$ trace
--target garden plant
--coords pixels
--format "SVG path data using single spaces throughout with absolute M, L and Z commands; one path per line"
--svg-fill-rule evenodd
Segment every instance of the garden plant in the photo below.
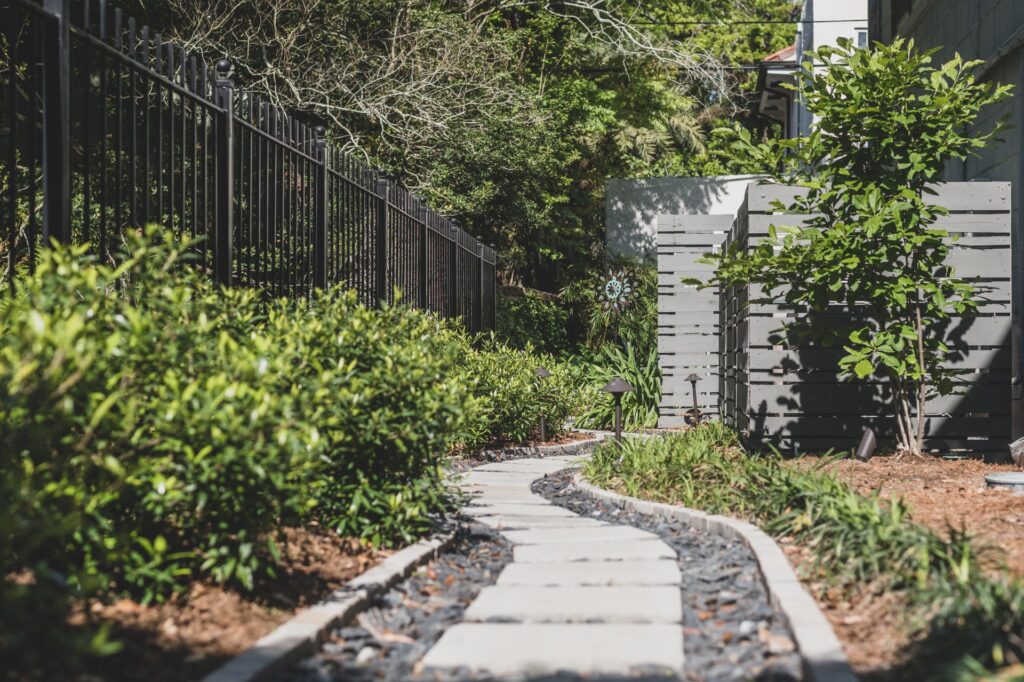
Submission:
M 913 43 L 901 40 L 864 51 L 842 38 L 838 48 L 824 47 L 807 57 L 829 68 L 801 70 L 799 90 L 809 112 L 816 117 L 815 128 L 804 138 L 755 143 L 744 130 L 736 151 L 773 169 L 773 180 L 806 190 L 791 205 L 777 205 L 777 211 L 808 216 L 799 227 L 786 225 L 784 216 L 766 239 L 744 253 L 737 244 L 725 253 L 711 258 L 718 266 L 711 284 L 731 285 L 752 283 L 763 285 L 767 296 L 812 312 L 814 322 L 787 330 L 827 346 L 839 342 L 845 351 L 838 363 L 842 375 L 857 381 L 884 381 L 891 395 L 900 451 L 917 454 L 923 452 L 928 398 L 955 391 L 955 373 L 949 367 L 950 348 L 942 330 L 952 315 L 970 315 L 976 308 L 976 287 L 957 277 L 947 262 L 951 236 L 935 222 L 948 211 L 929 200 L 948 160 L 963 160 L 995 140 L 1000 126 L 984 135 L 967 131 L 986 107 L 1009 96 L 1009 87 L 977 82 L 972 74 L 978 63 L 956 59 L 935 67 L 930 54 L 917 51 Z M 857 311 L 852 322 L 833 326 L 826 314 L 839 308 Z
M 453 449 L 528 438 L 542 408 L 557 430 L 576 406 L 575 375 L 551 358 L 477 341 L 437 317 L 401 306 L 372 309 L 359 304 L 354 293 L 338 289 L 316 292 L 303 301 L 271 300 L 257 291 L 219 287 L 190 263 L 193 246 L 155 228 L 139 236 L 129 235 L 115 266 L 98 262 L 85 245 L 41 250 L 37 271 L 18 280 L 17 292 L 0 303 L 0 542 L 0 658 L 13 669 L 44 663 L 58 650 L 71 661 L 73 648 L 99 654 L 114 650 L 102 629 L 86 633 L 60 627 L 72 600 L 132 598 L 142 603 L 162 601 L 202 580 L 250 592 L 276 573 L 278 534 L 287 527 L 321 528 L 380 547 L 405 544 L 430 530 L 455 501 L 443 476 L 446 457 Z M 554 375 L 537 402 L 533 393 L 537 365 L 548 364 Z M 481 381 L 500 369 L 501 383 Z
M 586 477 L 595 485 L 637 497 L 748 519 L 775 537 L 803 548 L 809 558 L 802 566 L 803 580 L 822 597 L 837 589 L 848 598 L 865 591 L 876 596 L 896 595 L 906 607 L 903 625 L 913 636 L 915 650 L 901 679 L 977 679 L 990 669 L 1024 661 L 1024 582 L 1007 577 L 997 557 L 956 527 L 941 535 L 913 521 L 901 500 L 883 501 L 878 494 L 862 495 L 822 468 L 829 460 L 805 468 L 791 466 L 778 454 L 754 455 L 744 452 L 734 431 L 716 421 L 663 438 L 633 439 L 601 446 L 584 468 Z

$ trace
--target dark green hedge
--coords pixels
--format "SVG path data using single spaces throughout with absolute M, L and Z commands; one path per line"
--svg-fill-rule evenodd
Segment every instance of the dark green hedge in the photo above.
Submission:
M 17 294 L 0 303 L 0 602 L 0 659 L 28 665 L 43 641 L 56 651 L 62 600 L 72 596 L 164 598 L 197 579 L 231 583 L 248 590 L 276 566 L 275 533 L 283 526 L 315 523 L 383 546 L 404 543 L 427 531 L 452 500 L 441 467 L 454 447 L 528 438 L 542 408 L 554 425 L 563 423 L 577 396 L 567 371 L 549 359 L 490 343 L 477 350 L 468 336 L 431 316 L 402 307 L 379 310 L 362 307 L 351 293 L 333 289 L 302 302 L 261 302 L 257 292 L 219 288 L 194 268 L 181 265 L 189 246 L 154 232 L 130 241 L 117 267 L 97 263 L 80 248 L 44 250 L 36 274 L 19 281 Z M 544 362 L 557 374 L 541 391 L 535 384 L 535 368 Z

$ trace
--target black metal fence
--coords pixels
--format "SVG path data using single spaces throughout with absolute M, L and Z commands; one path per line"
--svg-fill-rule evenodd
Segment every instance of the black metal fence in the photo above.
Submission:
M 102 257 L 110 257 L 123 230 L 153 222 L 197 238 L 198 265 L 223 283 L 262 288 L 277 296 L 302 297 L 315 288 L 343 284 L 357 291 L 364 303 L 393 302 L 395 289 L 401 290 L 404 302 L 449 318 L 461 318 L 472 331 L 494 328 L 497 253 L 401 187 L 328 142 L 323 127 L 311 127 L 252 93 L 236 91 L 225 60 L 214 69 L 101 0 L 0 0 L 0 224 L 7 279 L 33 267 L 38 246 L 50 240 L 91 244 Z

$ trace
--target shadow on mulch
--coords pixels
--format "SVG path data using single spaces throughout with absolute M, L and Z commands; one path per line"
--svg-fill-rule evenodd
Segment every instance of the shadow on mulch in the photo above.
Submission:
M 110 639 L 121 644 L 121 651 L 106 657 L 86 659 L 77 664 L 55 659 L 52 667 L 15 679 L 129 682 L 178 682 L 198 679 L 241 652 L 295 614 L 297 610 L 316 602 L 389 554 L 362 546 L 357 540 L 341 538 L 329 532 L 286 528 L 279 543 L 282 563 L 276 570 L 276 576 L 262 580 L 250 594 L 214 584 L 195 582 L 186 593 L 179 594 L 164 603 L 144 606 L 126 598 L 107 604 L 75 605 L 69 620 L 73 630 L 91 631 L 102 622 L 110 625 Z

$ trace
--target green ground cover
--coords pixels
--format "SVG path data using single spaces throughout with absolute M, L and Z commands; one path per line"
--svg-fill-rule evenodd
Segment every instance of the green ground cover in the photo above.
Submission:
M 821 469 L 788 467 L 777 455 L 752 455 L 740 449 L 735 433 L 717 422 L 661 439 L 627 440 L 621 446 L 611 443 L 599 448 L 584 473 L 593 484 L 625 494 L 751 520 L 776 538 L 784 538 L 808 550 L 813 559 L 802 577 L 810 584 L 851 592 L 867 588 L 882 593 L 900 593 L 908 606 L 905 626 L 915 634 L 914 650 L 905 669 L 890 672 L 889 679 L 977 679 L 998 668 L 1024 660 L 1024 584 L 993 568 L 986 550 L 965 533 L 954 528 L 944 537 L 908 519 L 905 504 L 859 493 Z

